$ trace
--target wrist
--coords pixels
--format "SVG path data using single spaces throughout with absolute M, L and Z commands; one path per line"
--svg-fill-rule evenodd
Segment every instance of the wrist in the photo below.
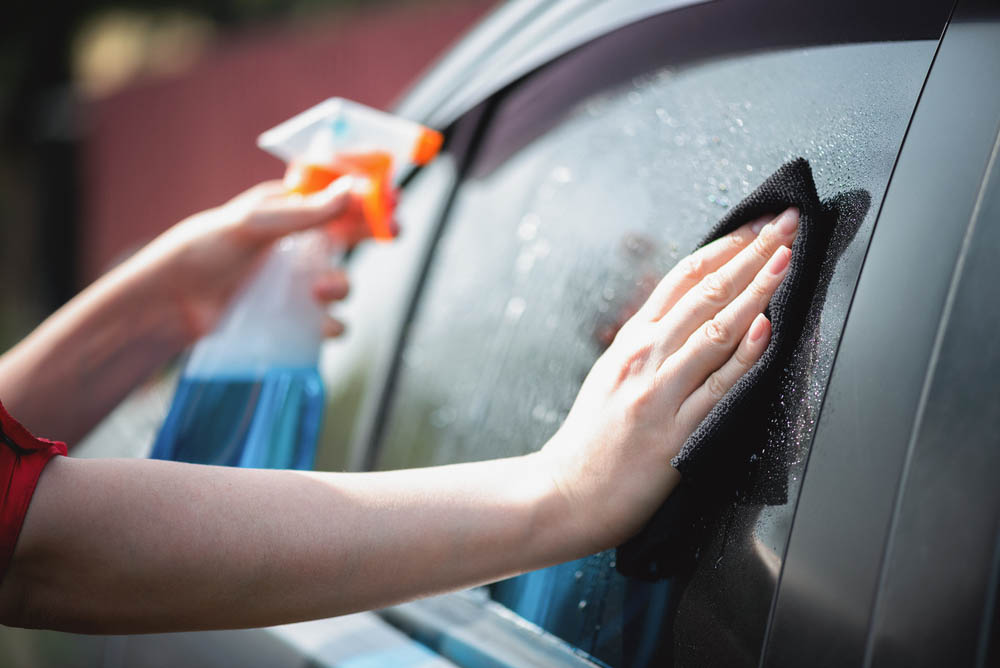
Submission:
M 215 244 L 213 235 L 206 235 L 205 228 L 213 227 L 209 221 L 203 221 L 210 211 L 183 221 L 159 236 L 106 277 L 122 289 L 118 296 L 128 303 L 138 300 L 145 302 L 151 324 L 164 333 L 162 344 L 172 349 L 171 356 L 191 345 L 211 330 L 218 316 L 217 282 L 204 275 L 203 266 L 211 263 Z
M 587 507 L 585 499 L 578 497 L 566 482 L 566 462 L 562 462 L 553 448 L 547 447 L 521 458 L 526 472 L 524 478 L 533 480 L 534 497 L 533 506 L 535 510 L 533 535 L 541 540 L 540 550 L 547 555 L 547 565 L 564 562 L 598 552 L 607 547 L 594 536 L 591 510 Z
M 632 453 L 617 452 L 613 441 L 580 437 L 578 432 L 566 429 L 564 425 L 535 456 L 539 459 L 538 468 L 548 475 L 554 499 L 549 504 L 562 510 L 560 528 L 566 548 L 573 553 L 569 558 L 576 558 L 610 549 L 624 542 L 644 525 L 680 481 L 680 473 L 657 455 L 638 458 Z

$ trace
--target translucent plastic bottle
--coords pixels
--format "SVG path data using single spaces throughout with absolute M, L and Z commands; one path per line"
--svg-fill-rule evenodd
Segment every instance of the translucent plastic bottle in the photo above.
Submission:
M 264 468 L 312 469 L 323 412 L 324 392 L 318 369 L 323 309 L 310 295 L 311 280 L 340 254 L 324 231 L 315 230 L 287 236 L 278 242 L 259 271 L 237 295 L 214 331 L 196 343 L 185 367 L 171 407 L 154 444 L 151 457 L 199 463 Z M 419 125 L 340 98 L 330 99 L 261 134 L 257 145 L 288 162 L 285 182 L 290 192 L 306 193 L 319 190 L 343 175 L 354 175 L 363 204 L 363 214 L 376 239 L 392 239 L 393 179 L 403 166 L 431 161 L 440 148 L 442 135 Z

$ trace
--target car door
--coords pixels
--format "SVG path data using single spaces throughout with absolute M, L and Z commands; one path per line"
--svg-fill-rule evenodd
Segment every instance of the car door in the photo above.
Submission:
M 919 13 L 855 3 L 818 3 L 802 9 L 784 2 L 716 3 L 674 8 L 602 34 L 506 85 L 455 120 L 457 183 L 439 226 L 433 233 L 366 444 L 368 464 L 381 469 L 517 455 L 539 447 L 565 417 L 584 374 L 618 327 L 656 281 L 732 206 L 786 160 L 801 155 L 811 162 L 821 198 L 841 198 L 841 255 L 810 316 L 810 333 L 783 381 L 788 422 L 775 427 L 753 474 L 720 514 L 692 569 L 651 584 L 620 576 L 611 551 L 491 586 L 492 600 L 603 665 L 755 665 L 760 662 L 810 446 L 856 282 L 899 150 L 951 8 L 950 2 L 930 3 Z

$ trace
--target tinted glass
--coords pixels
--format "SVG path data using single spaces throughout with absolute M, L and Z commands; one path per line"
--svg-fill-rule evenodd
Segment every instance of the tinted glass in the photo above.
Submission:
M 743 500 L 728 508 L 691 577 L 649 585 L 617 575 L 613 551 L 494 585 L 493 598 L 609 665 L 756 665 L 815 420 L 862 257 L 909 118 L 934 51 L 934 41 L 844 45 L 737 55 L 673 66 L 666 62 L 593 90 L 585 48 L 521 84 L 500 101 L 475 164 L 459 188 L 405 344 L 377 460 L 379 468 L 409 467 L 521 454 L 540 447 L 566 415 L 582 379 L 621 322 L 661 276 L 701 238 L 716 220 L 786 160 L 801 155 L 810 160 L 822 198 L 850 192 L 856 227 L 815 315 L 816 334 L 800 353 L 798 409 L 774 446 L 787 477 L 787 499 L 777 506 Z M 624 58 L 644 45 L 625 41 L 602 58 Z

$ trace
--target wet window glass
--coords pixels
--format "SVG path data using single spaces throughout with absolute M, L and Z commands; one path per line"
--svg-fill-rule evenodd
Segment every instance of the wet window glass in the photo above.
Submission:
M 737 501 L 728 509 L 690 577 L 647 584 L 617 575 L 612 551 L 493 585 L 492 598 L 610 666 L 695 665 L 756 665 L 819 404 L 877 210 L 934 49 L 933 40 L 827 46 L 742 54 L 680 64 L 661 63 L 577 95 L 573 78 L 586 76 L 556 64 L 513 89 L 499 102 L 477 158 L 461 184 L 440 239 L 405 344 L 377 457 L 378 469 L 419 466 L 521 454 L 539 448 L 566 416 L 582 379 L 619 326 L 665 272 L 692 247 L 723 214 L 785 161 L 801 155 L 811 162 L 821 198 L 859 192 L 864 205 L 853 211 L 858 229 L 841 256 L 816 319 L 816 332 L 802 358 L 800 407 L 781 435 L 788 494 L 781 505 Z

